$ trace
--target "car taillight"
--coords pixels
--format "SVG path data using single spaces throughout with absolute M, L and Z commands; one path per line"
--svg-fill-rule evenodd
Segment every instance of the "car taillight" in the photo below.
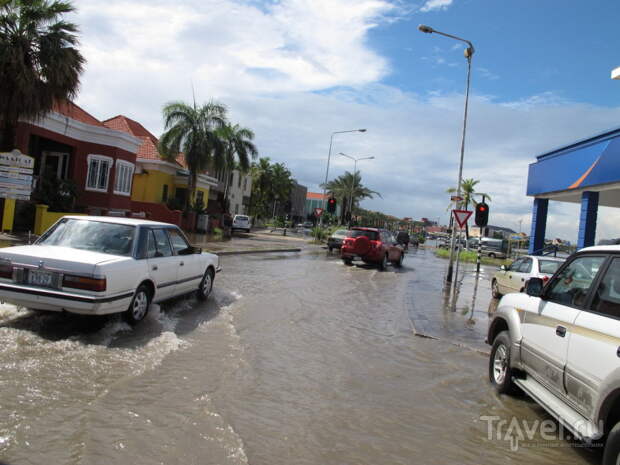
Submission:
M 550 279 L 549 276 L 544 276 L 542 277 L 543 283 L 545 283 Z
M 62 286 L 65 287 L 101 292 L 106 290 L 106 278 L 96 278 L 86 277 L 74 275 L 63 275 L 63 281 Z
M 0 277 L 3 278 L 8 279 L 12 279 L 13 277 L 13 267 L 11 263 L 7 261 L 0 261 Z
M 371 247 L 376 249 L 380 249 L 382 244 L 381 245 L 381 241 L 370 241 Z

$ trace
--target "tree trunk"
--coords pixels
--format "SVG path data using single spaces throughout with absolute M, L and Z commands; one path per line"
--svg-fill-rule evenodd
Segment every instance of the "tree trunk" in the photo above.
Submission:
M 195 171 L 191 171 L 189 176 L 188 183 L 188 194 L 185 199 L 185 203 L 184 208 L 186 211 L 190 205 L 190 203 L 194 198 L 196 187 L 197 173 L 196 175 Z

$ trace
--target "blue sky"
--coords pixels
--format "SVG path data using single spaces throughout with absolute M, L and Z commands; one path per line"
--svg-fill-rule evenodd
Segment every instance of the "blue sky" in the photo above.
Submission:
M 620 95 L 617 83 L 609 79 L 610 68 L 620 65 L 620 55 L 613 53 L 619 43 L 617 36 L 617 20 L 620 16 L 620 2 L 610 1 L 587 2 L 582 0 L 548 1 L 525 0 L 521 1 L 473 0 L 463 1 L 455 0 L 449 7 L 421 14 L 412 14 L 398 22 L 382 25 L 369 32 L 368 43 L 382 55 L 389 57 L 392 70 L 382 81 L 386 84 L 423 95 L 436 90 L 443 92 L 462 92 L 465 61 L 457 42 L 447 38 L 419 33 L 416 26 L 422 22 L 427 23 L 436 29 L 466 38 L 473 42 L 477 52 L 474 61 L 474 78 L 472 84 L 474 92 L 495 97 L 499 101 L 513 101 L 550 91 L 559 98 L 601 105 L 614 105 Z
M 88 61 L 78 102 L 100 119 L 122 113 L 141 122 L 158 136 L 162 130 L 161 107 L 170 100 L 192 100 L 192 85 L 199 101 L 218 100 L 228 106 L 232 120 L 255 130 L 259 154 L 287 164 L 299 182 L 316 191 L 324 178 L 330 135 L 335 131 L 367 127 L 367 133 L 335 136 L 333 153 L 377 157 L 359 164 L 364 184 L 381 193 L 382 197 L 364 201 L 363 206 L 399 216 L 439 218 L 447 222 L 448 188 L 456 185 L 466 69 L 462 46 L 450 39 L 417 31 L 419 23 L 472 40 L 477 50 L 473 62 L 471 103 L 464 176 L 480 179 L 479 189 L 492 195 L 491 223 L 529 231 L 532 200 L 525 196 L 527 168 L 538 153 L 620 125 L 620 82 L 610 80 L 610 69 L 620 65 L 616 27 L 620 4 L 617 0 L 586 1 L 480 0 L 284 0 L 263 2 L 256 0 L 131 0 L 79 0 L 76 19 L 82 29 L 82 49 Z M 548 225 L 549 235 L 576 240 L 577 205 L 552 203 Z M 605 208 L 599 215 L 599 237 L 617 237 L 618 212 Z M 352 169 L 351 161 L 335 155 L 330 179 Z

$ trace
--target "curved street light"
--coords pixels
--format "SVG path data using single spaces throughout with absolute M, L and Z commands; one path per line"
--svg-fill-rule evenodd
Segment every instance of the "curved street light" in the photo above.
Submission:
M 325 210 L 326 194 L 326 186 L 328 179 L 329 170 L 331 155 L 332 148 L 334 135 L 338 134 L 358 132 L 363 133 L 367 131 L 366 129 L 357 129 L 353 130 L 336 131 L 331 134 L 330 141 L 328 156 L 326 172 L 323 190 L 322 207 L 323 211 Z M 319 219 L 319 226 L 322 226 L 323 218 L 322 214 Z
M 354 171 L 353 180 L 350 197 L 349 198 L 349 216 L 348 227 L 350 227 L 352 215 L 353 198 L 355 187 L 357 168 L 357 162 L 364 160 L 370 160 L 376 158 L 373 156 L 363 157 L 359 158 L 355 158 L 341 152 L 337 155 L 340 155 L 346 157 L 354 161 Z
M 421 32 L 430 34 L 434 33 L 466 43 L 469 46 L 463 51 L 468 63 L 467 81 L 466 88 L 463 124 L 460 159 L 457 189 L 456 197 L 461 197 L 462 177 L 467 121 L 471 71 L 471 63 L 472 57 L 475 51 L 473 44 L 468 40 L 453 35 L 438 31 L 429 26 L 420 24 L 418 28 Z M 451 236 L 450 259 L 446 281 L 448 283 L 452 283 L 453 276 L 454 252 L 456 241 L 456 228 L 452 227 Z M 457 263 L 457 273 L 458 271 L 458 261 Z

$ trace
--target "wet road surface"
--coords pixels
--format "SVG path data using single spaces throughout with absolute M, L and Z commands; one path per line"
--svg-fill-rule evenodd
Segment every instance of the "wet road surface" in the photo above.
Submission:
M 324 252 L 263 256 L 223 257 L 224 272 L 216 278 L 214 294 L 205 304 L 188 297 L 152 309 L 145 322 L 133 329 L 117 318 L 93 318 L 19 311 L 9 306 L 0 307 L 0 459 L 12 464 L 296 464 L 518 464 L 597 463 L 601 456 L 589 450 L 578 449 L 557 441 L 550 447 L 537 437 L 513 452 L 508 441 L 487 438 L 487 424 L 480 416 L 537 421 L 550 418 L 528 399 L 497 396 L 488 382 L 483 340 L 490 297 L 487 269 L 474 297 L 470 267 L 464 268 L 463 289 L 455 312 L 442 309 L 441 276 L 446 262 L 422 250 L 407 255 L 404 268 L 380 272 L 369 267 L 348 267 Z M 432 338 L 417 337 L 415 331 Z

